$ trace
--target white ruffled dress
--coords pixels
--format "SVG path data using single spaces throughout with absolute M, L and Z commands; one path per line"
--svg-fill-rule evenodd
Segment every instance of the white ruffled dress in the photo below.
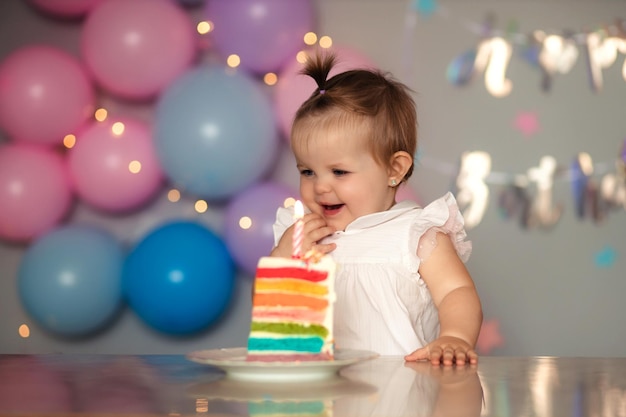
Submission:
M 336 294 L 334 329 L 335 347 L 339 349 L 364 349 L 388 356 L 406 355 L 436 339 L 439 331 L 438 313 L 427 287 L 418 271 L 421 262 L 427 258 L 436 245 L 436 233 L 441 232 L 449 235 L 461 259 L 465 262 L 471 254 L 471 242 L 467 241 L 463 218 L 453 195 L 449 193 L 422 208 L 412 201 L 402 201 L 386 211 L 360 217 L 347 226 L 345 231 L 340 231 L 324 239 L 323 243 L 336 242 L 337 248 L 330 254 L 339 266 L 335 282 Z M 294 220 L 293 207 L 279 208 L 274 226 L 275 245 Z

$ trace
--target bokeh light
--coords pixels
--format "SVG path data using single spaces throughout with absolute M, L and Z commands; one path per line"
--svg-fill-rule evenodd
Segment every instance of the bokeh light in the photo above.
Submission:
M 289 197 L 284 200 L 283 205 L 286 208 L 295 205 L 296 199 L 292 197 Z
M 276 84 L 278 80 L 277 74 L 271 72 L 266 74 L 265 75 L 263 79 L 266 85 L 267 85 L 271 86 Z
M 307 63 L 306 62 L 308 58 L 308 55 L 306 51 L 301 51 L 297 53 L 296 58 L 297 62 L 301 64 Z
M 136 174 L 140 172 L 141 170 L 141 165 L 140 161 L 134 160 L 129 163 L 129 171 L 134 174 Z
M 202 21 L 197 24 L 196 28 L 198 33 L 203 35 L 209 33 L 213 30 L 213 24 L 209 21 Z
M 329 36 L 322 36 L 319 41 L 319 45 L 323 48 L 328 48 L 332 47 L 333 42 L 331 37 Z
M 239 56 L 235 54 L 232 54 L 228 56 L 227 61 L 227 65 L 232 68 L 234 68 L 238 67 L 241 63 L 240 57 Z
M 125 128 L 124 124 L 121 122 L 116 122 L 112 125 L 111 129 L 112 133 L 117 136 L 121 136 L 124 132 Z
M 306 44 L 310 46 L 314 45 L 317 41 L 318 37 L 316 36 L 318 35 L 313 32 L 309 32 L 305 34 L 303 39 L 305 43 Z
M 252 225 L 252 219 L 248 216 L 244 216 L 240 218 L 239 222 L 239 226 L 240 228 L 245 230 L 249 229 Z
M 18 329 L 18 333 L 22 338 L 26 338 L 30 337 L 30 329 L 28 325 L 24 324 L 21 324 Z
M 100 108 L 95 111 L 94 116 L 97 121 L 102 122 L 108 117 L 108 112 L 107 110 L 103 108 Z
M 72 148 L 75 146 L 76 142 L 76 136 L 73 134 L 69 134 L 65 136 L 63 140 L 63 145 L 68 149 Z
M 195 209 L 197 213 L 205 213 L 208 209 L 208 203 L 204 200 L 197 200 L 194 205 L 194 209 Z
M 170 202 L 178 202 L 180 199 L 181 198 L 181 194 L 179 190 L 175 189 L 172 189 L 168 191 L 167 197 Z

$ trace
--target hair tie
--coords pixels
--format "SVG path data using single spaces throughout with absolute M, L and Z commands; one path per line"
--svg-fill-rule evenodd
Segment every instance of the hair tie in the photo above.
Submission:
M 326 90 L 324 89 L 320 89 L 319 92 L 321 94 L 325 94 Z

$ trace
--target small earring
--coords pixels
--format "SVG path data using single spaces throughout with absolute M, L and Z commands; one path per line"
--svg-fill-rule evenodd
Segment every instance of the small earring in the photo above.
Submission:
M 396 187 L 397 183 L 398 182 L 394 179 L 391 179 L 391 187 Z

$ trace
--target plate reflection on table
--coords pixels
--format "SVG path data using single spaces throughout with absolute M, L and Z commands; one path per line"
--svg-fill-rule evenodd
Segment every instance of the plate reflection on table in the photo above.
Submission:
M 207 409 L 213 413 L 232 415 L 256 416 L 263 415 L 308 415 L 312 416 L 332 415 L 333 404 L 336 399 L 369 396 L 375 396 L 377 388 L 370 384 L 360 381 L 355 381 L 339 376 L 328 379 L 311 381 L 303 385 L 286 382 L 267 383 L 243 381 L 227 378 L 205 383 L 198 383 L 188 388 L 187 393 L 197 401 L 206 401 Z

